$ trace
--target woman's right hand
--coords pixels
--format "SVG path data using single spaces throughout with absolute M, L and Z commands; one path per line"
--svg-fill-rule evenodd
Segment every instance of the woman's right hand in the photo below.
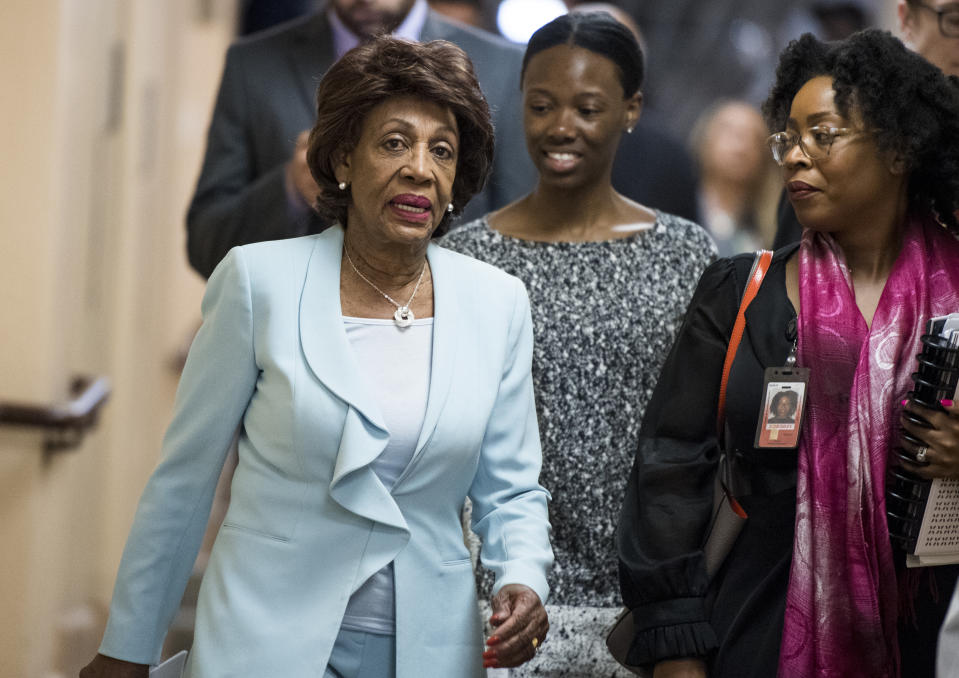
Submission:
M 490 601 L 493 613 L 489 620 L 494 632 L 487 642 L 488 649 L 483 654 L 485 668 L 508 668 L 517 666 L 530 660 L 534 656 L 539 645 L 545 640 L 549 627 L 547 613 L 538 595 L 530 588 L 520 583 L 506 584 Z
M 925 464 L 921 465 L 902 460 L 902 465 L 908 470 L 926 479 L 941 478 L 959 478 L 959 404 L 950 400 L 942 400 L 944 411 L 929 409 L 911 400 L 906 403 L 903 412 L 910 412 L 923 418 L 928 422 L 931 428 L 921 427 L 900 415 L 900 424 L 911 434 L 925 443 Z M 909 453 L 916 455 L 921 448 L 901 439 L 901 444 Z
M 707 675 L 705 662 L 701 659 L 697 658 L 687 658 L 683 659 L 678 659 L 661 661 L 654 666 L 653 678 L 706 678 Z
M 79 678 L 148 678 L 149 672 L 149 664 L 139 664 L 113 658 L 98 653 L 95 658 L 79 672 Z

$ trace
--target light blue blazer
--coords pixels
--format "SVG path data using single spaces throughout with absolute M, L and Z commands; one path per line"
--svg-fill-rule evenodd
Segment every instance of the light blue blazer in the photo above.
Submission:
M 483 639 L 470 560 L 458 518 L 466 495 L 473 500 L 474 530 L 483 538 L 482 562 L 496 573 L 497 587 L 516 582 L 532 587 L 545 603 L 548 592 L 545 574 L 552 561 L 545 489 L 538 484 L 541 456 L 531 379 L 532 327 L 527 295 L 520 281 L 488 265 L 430 244 L 427 254 L 434 282 L 434 320 L 431 376 L 425 421 L 414 456 L 390 492 L 369 466 L 385 446 L 390 435 L 345 334 L 338 294 L 343 231 L 335 226 L 319 235 L 234 248 L 213 273 L 203 303 L 204 323 L 195 340 L 179 386 L 173 420 L 164 440 L 162 458 L 144 491 L 122 560 L 101 653 L 139 663 L 155 663 L 189 576 L 208 518 L 214 489 L 232 439 L 239 425 L 239 456 L 229 509 L 212 552 L 199 594 L 194 643 L 186 673 L 193 678 L 318 678 L 323 675 L 350 595 L 374 572 L 394 561 L 398 678 L 482 676 Z

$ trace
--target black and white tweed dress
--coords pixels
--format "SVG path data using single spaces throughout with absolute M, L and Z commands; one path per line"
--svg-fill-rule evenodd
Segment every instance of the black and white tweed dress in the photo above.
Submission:
M 440 245 L 487 262 L 523 280 L 529 293 L 534 327 L 533 377 L 543 450 L 542 484 L 552 493 L 550 512 L 556 561 L 550 577 L 550 635 L 535 659 L 509 675 L 565 677 L 629 676 L 608 655 L 603 641 L 606 631 L 621 607 L 614 536 L 626 484 L 636 448 L 642 415 L 702 270 L 716 257 L 715 245 L 696 223 L 659 211 L 654 224 L 619 239 L 594 242 L 544 242 L 523 240 L 499 234 L 483 218 L 457 228 L 438 241 Z M 483 570 L 478 576 L 481 599 L 488 598 L 491 582 Z

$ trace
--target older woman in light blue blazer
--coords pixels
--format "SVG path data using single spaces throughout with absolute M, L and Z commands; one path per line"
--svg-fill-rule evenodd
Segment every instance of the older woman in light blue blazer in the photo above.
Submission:
M 518 280 L 490 266 L 434 246 L 429 239 L 482 186 L 493 150 L 489 114 L 466 55 L 449 43 L 416 44 L 384 37 L 350 52 L 325 75 L 318 94 L 318 119 L 307 156 L 322 191 L 317 206 L 342 223 L 316 236 L 235 247 L 213 273 L 203 304 L 204 321 L 186 364 L 162 458 L 144 493 L 122 561 L 101 652 L 80 676 L 146 676 L 180 600 L 207 522 L 213 492 L 234 432 L 239 428 L 239 455 L 229 510 L 213 549 L 199 595 L 194 644 L 186 671 L 190 677 L 403 678 L 481 676 L 485 665 L 515 666 L 531 658 L 547 633 L 545 572 L 551 563 L 545 489 L 538 484 L 541 457 L 530 374 L 532 331 L 526 290 Z M 496 574 L 491 636 L 484 645 L 470 563 L 458 516 L 467 495 L 473 500 L 474 530 L 484 538 L 483 563 Z

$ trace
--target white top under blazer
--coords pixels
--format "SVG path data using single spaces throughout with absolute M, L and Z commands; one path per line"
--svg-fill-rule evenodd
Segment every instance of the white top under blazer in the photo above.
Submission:
M 408 327 L 400 327 L 391 319 L 343 317 L 345 330 L 367 386 L 376 399 L 391 436 L 387 445 L 371 466 L 385 487 L 391 490 L 413 456 L 425 416 L 428 394 L 432 345 L 432 317 L 414 320 Z M 341 627 L 355 631 L 392 635 L 395 631 L 395 602 L 393 568 L 391 563 L 372 575 L 350 598 Z

